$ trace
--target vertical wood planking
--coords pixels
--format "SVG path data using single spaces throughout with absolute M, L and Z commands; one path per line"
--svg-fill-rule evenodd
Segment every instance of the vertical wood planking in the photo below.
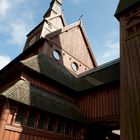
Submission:
M 98 119 L 103 118 L 101 117 L 119 116 L 119 94 L 120 90 L 119 89 L 119 85 L 115 86 L 117 87 L 112 87 L 104 88 L 99 90 L 93 91 L 89 91 L 91 92 L 87 95 L 86 93 L 86 96 L 82 96 L 79 100 L 79 106 L 81 111 L 85 116 L 86 118 L 91 120 Z
M 140 112 L 139 114 L 140 106 L 140 93 L 139 95 L 140 89 L 140 61 L 139 63 L 140 57 L 140 12 L 139 3 L 138 5 L 132 8 L 129 9 L 131 10 L 126 12 L 128 13 L 124 13 L 119 19 L 120 20 L 121 38 L 121 92 L 120 96 L 121 118 L 121 133 L 122 131 L 121 139 L 124 140 L 131 140 L 133 139 L 138 140 L 140 136 Z

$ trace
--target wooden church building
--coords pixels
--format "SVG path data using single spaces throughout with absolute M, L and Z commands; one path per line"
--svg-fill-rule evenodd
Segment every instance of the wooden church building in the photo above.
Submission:
M 124 100 L 120 102 L 120 97 L 124 99 L 126 92 L 130 93 L 129 91 L 137 93 L 135 95 L 139 96 L 138 91 L 140 82 L 138 78 L 139 71 L 140 45 L 140 15 L 139 0 L 121 0 L 119 4 L 115 15 L 120 22 L 121 46 L 121 55 L 120 59 L 117 59 L 99 66 L 98 66 L 82 23 L 81 20 L 68 26 L 66 23 L 62 11 L 62 0 L 52 0 L 49 8 L 43 17 L 43 21 L 37 26 L 27 35 L 27 39 L 22 53 L 0 71 L 0 140 L 119 140 L 120 136 L 113 133 L 113 130 L 120 130 L 120 123 L 124 124 L 127 113 L 132 114 L 126 110 L 125 116 L 121 113 L 123 119 L 120 121 L 120 106 L 125 110 L 124 106 L 131 106 L 129 102 L 132 98 L 125 104 Z M 126 125 L 122 126 L 122 140 L 139 140 L 137 139 L 127 139 L 125 132 Z M 133 88 L 132 88 L 126 84 L 130 82 Z M 126 72 L 129 67 L 132 70 Z M 140 102 L 137 99 L 138 106 Z

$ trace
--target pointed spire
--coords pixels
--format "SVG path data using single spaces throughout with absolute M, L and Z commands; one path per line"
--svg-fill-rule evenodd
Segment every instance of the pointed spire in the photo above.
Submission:
M 46 13 L 45 12 L 44 18 L 50 17 L 50 16 L 58 14 L 61 14 L 62 10 L 62 0 L 52 0 L 52 3 L 51 1 L 50 6 Z

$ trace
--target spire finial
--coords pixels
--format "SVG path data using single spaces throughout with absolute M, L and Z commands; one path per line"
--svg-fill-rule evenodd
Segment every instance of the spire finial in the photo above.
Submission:
M 83 16 L 83 14 L 82 14 L 79 19 L 79 21 L 81 21 Z

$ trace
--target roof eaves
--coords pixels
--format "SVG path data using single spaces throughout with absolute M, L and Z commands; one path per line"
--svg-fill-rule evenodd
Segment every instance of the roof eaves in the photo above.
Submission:
M 120 15 L 124 13 L 125 11 L 129 10 L 130 7 L 136 6 L 136 4 L 140 3 L 140 0 L 121 0 L 118 5 L 117 9 L 114 16 L 118 19 L 119 19 Z
M 3 73 L 15 64 L 19 62 L 26 54 L 31 52 L 34 48 L 38 46 L 38 44 L 42 43 L 46 40 L 44 38 L 40 38 L 40 39 L 28 48 L 26 49 L 14 59 L 8 64 L 3 68 L 0 70 L 0 74 L 2 74 Z
M 94 73 L 107 68 L 120 63 L 120 58 L 116 58 L 118 59 L 115 59 L 106 63 L 94 68 L 89 70 L 85 72 L 80 74 L 79 76 L 81 77 L 86 76 L 92 73 Z

